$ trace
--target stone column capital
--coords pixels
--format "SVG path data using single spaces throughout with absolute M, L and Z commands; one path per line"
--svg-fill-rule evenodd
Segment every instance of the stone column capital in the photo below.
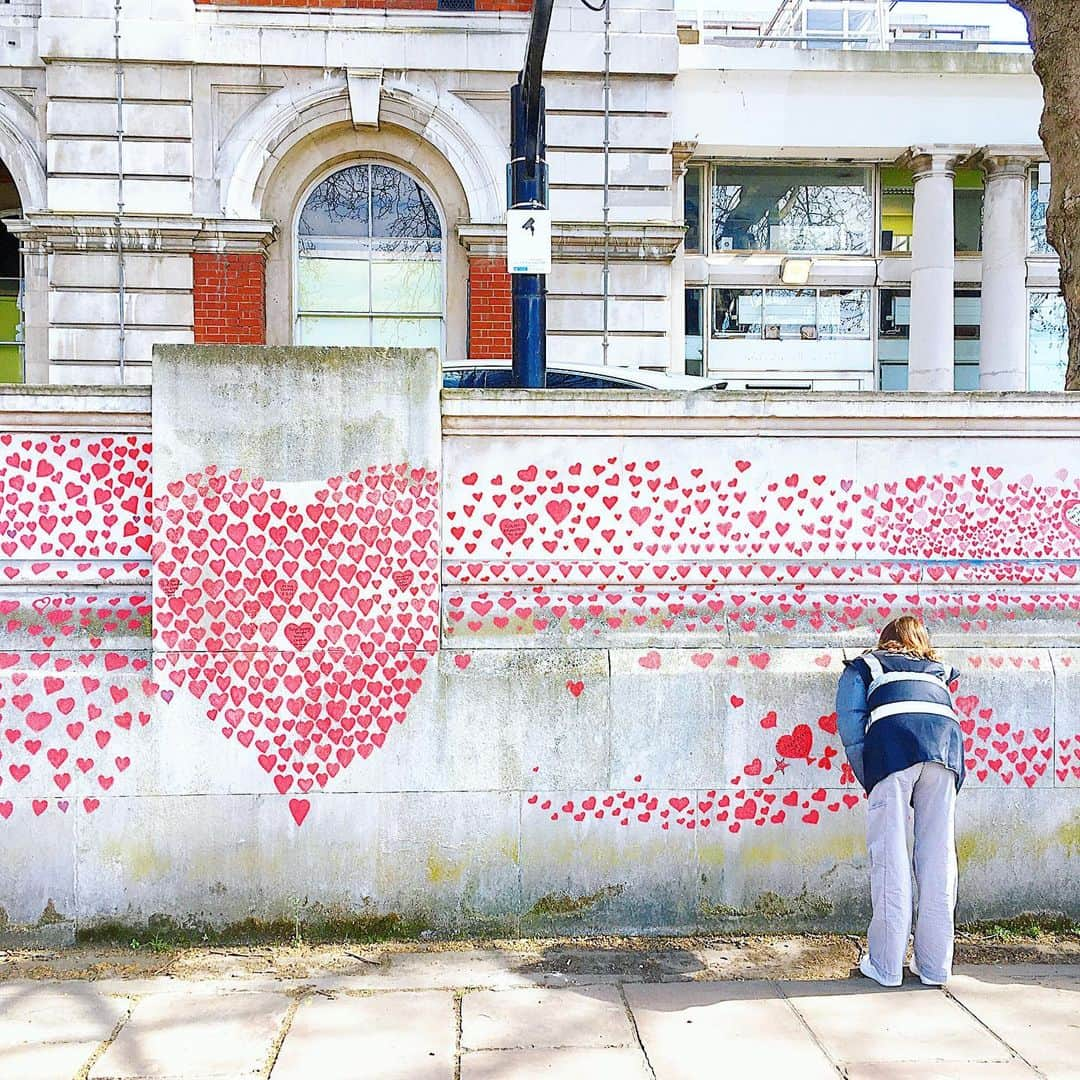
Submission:
M 1029 169 L 1038 162 L 1045 159 L 1045 152 L 1041 146 L 991 146 L 980 147 L 964 164 L 968 167 L 981 169 L 988 181 L 1000 178 L 1025 178 Z
M 948 145 L 912 146 L 897 159 L 897 165 L 902 168 L 910 168 L 916 181 L 928 176 L 952 177 L 960 164 L 970 158 L 974 148 L 969 145 Z

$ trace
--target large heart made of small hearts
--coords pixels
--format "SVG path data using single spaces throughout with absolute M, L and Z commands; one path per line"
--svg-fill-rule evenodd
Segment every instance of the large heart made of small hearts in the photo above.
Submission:
M 403 722 L 429 660 L 438 649 L 438 482 L 434 472 L 401 464 L 372 467 L 328 480 L 314 491 L 303 485 L 306 501 L 256 478 L 211 466 L 170 484 L 154 504 L 155 632 L 164 698 L 171 701 L 172 687 L 182 688 L 204 703 L 223 735 L 252 750 L 280 793 L 303 793 L 325 785 L 342 770 L 382 746 L 394 724 Z M 307 803 L 290 803 L 298 823 L 307 812 Z

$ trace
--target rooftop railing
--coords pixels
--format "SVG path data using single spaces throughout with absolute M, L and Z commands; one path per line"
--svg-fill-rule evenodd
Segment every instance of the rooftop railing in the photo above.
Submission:
M 688 43 L 719 43 L 750 48 L 777 47 L 813 49 L 892 51 L 897 50 L 926 50 L 974 52 L 1026 51 L 1030 49 L 1024 17 L 1004 0 L 741 0 L 676 0 L 681 38 Z

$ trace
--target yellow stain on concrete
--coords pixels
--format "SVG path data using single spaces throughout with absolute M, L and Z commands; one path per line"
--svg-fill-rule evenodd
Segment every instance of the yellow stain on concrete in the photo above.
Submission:
M 129 841 L 111 841 L 102 847 L 103 861 L 115 860 L 123 867 L 125 878 L 132 883 L 142 883 L 160 879 L 169 873 L 173 868 L 173 862 L 164 852 L 158 849 L 149 841 Z
M 520 865 L 520 848 L 518 840 L 514 837 L 504 836 L 498 840 L 496 847 L 499 853 L 516 865 Z
M 1000 847 L 997 838 L 978 832 L 967 832 L 959 835 L 956 840 L 956 847 L 959 866 L 963 867 L 991 861 L 1000 853 Z
M 447 859 L 439 854 L 435 849 L 431 849 L 426 860 L 426 869 L 428 880 L 433 884 L 440 884 L 456 882 L 461 880 L 466 866 L 464 862 Z
M 1080 856 L 1080 811 L 1077 811 L 1071 820 L 1059 826 L 1055 833 L 1056 839 L 1065 849 L 1069 856 L 1073 857 Z
M 831 860 L 838 862 L 850 861 L 866 856 L 865 840 L 861 833 L 854 832 L 827 836 L 816 842 L 793 846 L 790 838 L 769 840 L 753 841 L 740 850 L 738 857 L 740 865 L 750 868 L 761 868 L 785 862 L 794 862 L 805 865 Z

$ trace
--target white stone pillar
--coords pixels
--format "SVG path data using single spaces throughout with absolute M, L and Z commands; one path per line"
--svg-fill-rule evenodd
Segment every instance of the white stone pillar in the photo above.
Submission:
M 941 151 L 933 149 L 911 151 L 909 158 L 914 178 L 914 214 L 911 261 L 911 303 L 908 378 L 908 388 L 912 391 L 948 392 L 954 389 L 954 175 L 957 153 L 952 150 Z
M 990 148 L 979 155 L 978 162 L 985 174 L 983 221 L 982 282 L 980 346 L 980 390 L 1025 390 L 1027 386 L 1027 333 L 1028 307 L 1026 291 L 1026 260 L 1028 241 L 1027 158 Z

